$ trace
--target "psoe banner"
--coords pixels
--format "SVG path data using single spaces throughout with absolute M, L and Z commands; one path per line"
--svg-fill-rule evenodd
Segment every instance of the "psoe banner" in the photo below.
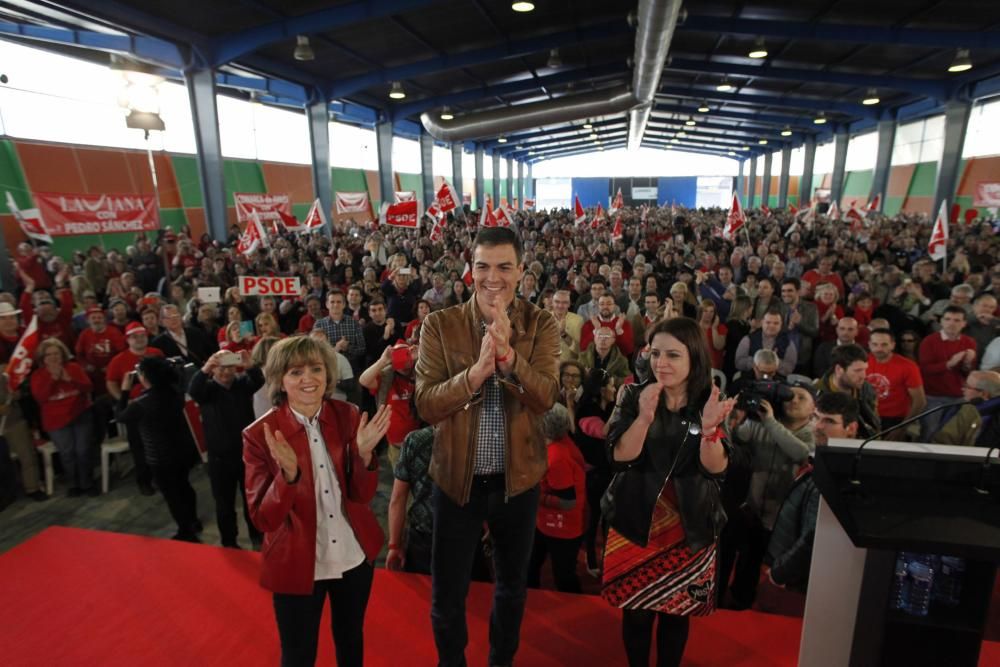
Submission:
M 1000 207 L 1000 182 L 977 182 L 973 205 L 977 207 Z
M 158 208 L 153 195 L 133 194 L 82 194 L 34 192 L 33 196 L 47 232 L 51 236 L 68 236 L 86 234 L 121 233 L 159 230 Z
M 298 277 L 243 276 L 239 276 L 238 290 L 242 296 L 299 296 L 301 289 Z
M 250 220 L 253 212 L 257 213 L 262 222 L 281 221 L 280 211 L 290 216 L 292 212 L 290 198 L 288 194 L 244 193 L 234 193 L 234 202 L 238 222 L 244 223 Z

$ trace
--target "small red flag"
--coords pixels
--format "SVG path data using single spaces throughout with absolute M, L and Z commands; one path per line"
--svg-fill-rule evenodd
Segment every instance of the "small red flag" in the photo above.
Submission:
M 575 223 L 578 225 L 582 225 L 586 220 L 586 214 L 584 209 L 579 199 L 578 194 L 575 197 L 574 211 L 575 217 Z

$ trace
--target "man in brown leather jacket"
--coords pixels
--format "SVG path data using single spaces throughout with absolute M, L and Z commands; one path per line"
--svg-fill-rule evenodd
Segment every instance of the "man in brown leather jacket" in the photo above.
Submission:
M 481 228 L 474 243 L 472 271 L 476 294 L 465 303 L 428 315 L 422 327 L 415 396 L 417 412 L 436 429 L 429 473 L 435 484 L 433 495 L 434 524 L 432 566 L 433 589 L 431 618 L 440 664 L 444 667 L 466 665 L 464 650 L 467 643 L 465 604 L 473 559 L 485 521 L 492 537 L 496 583 L 490 631 L 490 665 L 511 665 L 517 648 L 526 595 L 526 578 L 539 495 L 538 484 L 546 469 L 545 443 L 540 430 L 540 418 L 554 403 L 558 392 L 559 331 L 551 314 L 514 295 L 524 269 L 520 240 L 509 227 Z

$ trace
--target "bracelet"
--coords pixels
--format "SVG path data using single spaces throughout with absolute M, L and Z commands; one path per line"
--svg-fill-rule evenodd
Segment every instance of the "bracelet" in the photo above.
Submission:
M 389 543 L 387 547 L 388 550 L 397 550 L 399 549 L 399 545 L 393 543 Z
M 720 440 L 722 436 L 720 430 L 717 425 L 710 433 L 706 432 L 702 432 L 702 440 L 715 441 Z
M 512 358 L 513 354 L 513 349 L 514 348 L 510 347 L 506 355 L 501 357 L 500 355 L 495 357 L 496 362 L 501 363 L 506 363 Z

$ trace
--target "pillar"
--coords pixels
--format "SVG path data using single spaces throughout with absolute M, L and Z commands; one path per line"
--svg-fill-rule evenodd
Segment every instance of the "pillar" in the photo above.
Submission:
M 208 232 L 215 239 L 224 243 L 228 236 L 223 165 L 218 127 L 218 112 L 216 104 L 215 73 L 210 69 L 198 69 L 185 72 L 185 81 L 191 107 L 196 143 L 196 159 L 198 165 Z
M 945 103 L 945 122 L 944 145 L 941 159 L 939 164 L 935 189 L 934 207 L 931 215 L 936 215 L 942 201 L 947 201 L 949 208 L 954 202 L 954 197 L 960 174 L 961 158 L 972 107 L 971 102 L 952 100 Z
M 746 205 L 747 208 L 755 208 L 754 200 L 756 192 L 757 156 L 755 155 L 750 158 L 749 183 L 749 187 Z
M 805 138 L 804 147 L 804 158 L 803 173 L 800 178 L 799 197 L 800 207 L 812 199 L 812 181 L 815 162 L 816 144 L 815 136 L 811 135 Z
M 847 152 L 849 140 L 848 128 L 845 126 L 839 126 L 835 132 L 835 148 L 833 170 L 831 182 L 831 192 L 830 199 L 831 203 L 836 202 L 839 209 L 841 206 L 841 201 L 843 197 L 843 191 Z
M 485 203 L 484 162 L 484 149 L 482 145 L 476 143 L 475 148 L 475 207 L 481 210 Z
M 773 153 L 769 151 L 765 154 L 764 161 L 764 165 L 762 177 L 761 198 L 761 206 L 765 205 L 770 206 L 769 198 L 770 194 L 771 173 L 773 158 Z
M 433 153 L 434 141 L 432 136 L 426 132 L 422 130 L 420 137 L 421 171 L 423 194 L 424 210 L 436 201 L 436 192 L 434 187 L 433 164 Z
M 783 209 L 787 207 L 788 201 L 789 177 L 790 173 L 791 147 L 786 144 L 782 149 L 782 164 L 779 179 L 778 207 Z
M 306 109 L 308 120 L 310 145 L 312 165 L 312 177 L 314 196 L 320 200 L 320 207 L 327 219 L 332 222 L 332 178 L 330 162 L 329 116 L 328 105 L 326 99 L 320 99 L 309 104 Z M 323 233 L 331 234 L 332 230 L 327 226 Z
M 395 185 L 392 166 L 392 153 L 393 127 L 391 121 L 385 121 L 375 124 L 377 152 L 381 202 L 394 203 Z
M 878 146 L 870 196 L 868 201 L 873 201 L 876 196 L 880 196 L 879 212 L 883 211 L 891 166 L 891 159 L 894 147 L 894 141 L 897 128 L 897 121 L 893 118 L 880 120 L 877 127 L 878 137 Z

